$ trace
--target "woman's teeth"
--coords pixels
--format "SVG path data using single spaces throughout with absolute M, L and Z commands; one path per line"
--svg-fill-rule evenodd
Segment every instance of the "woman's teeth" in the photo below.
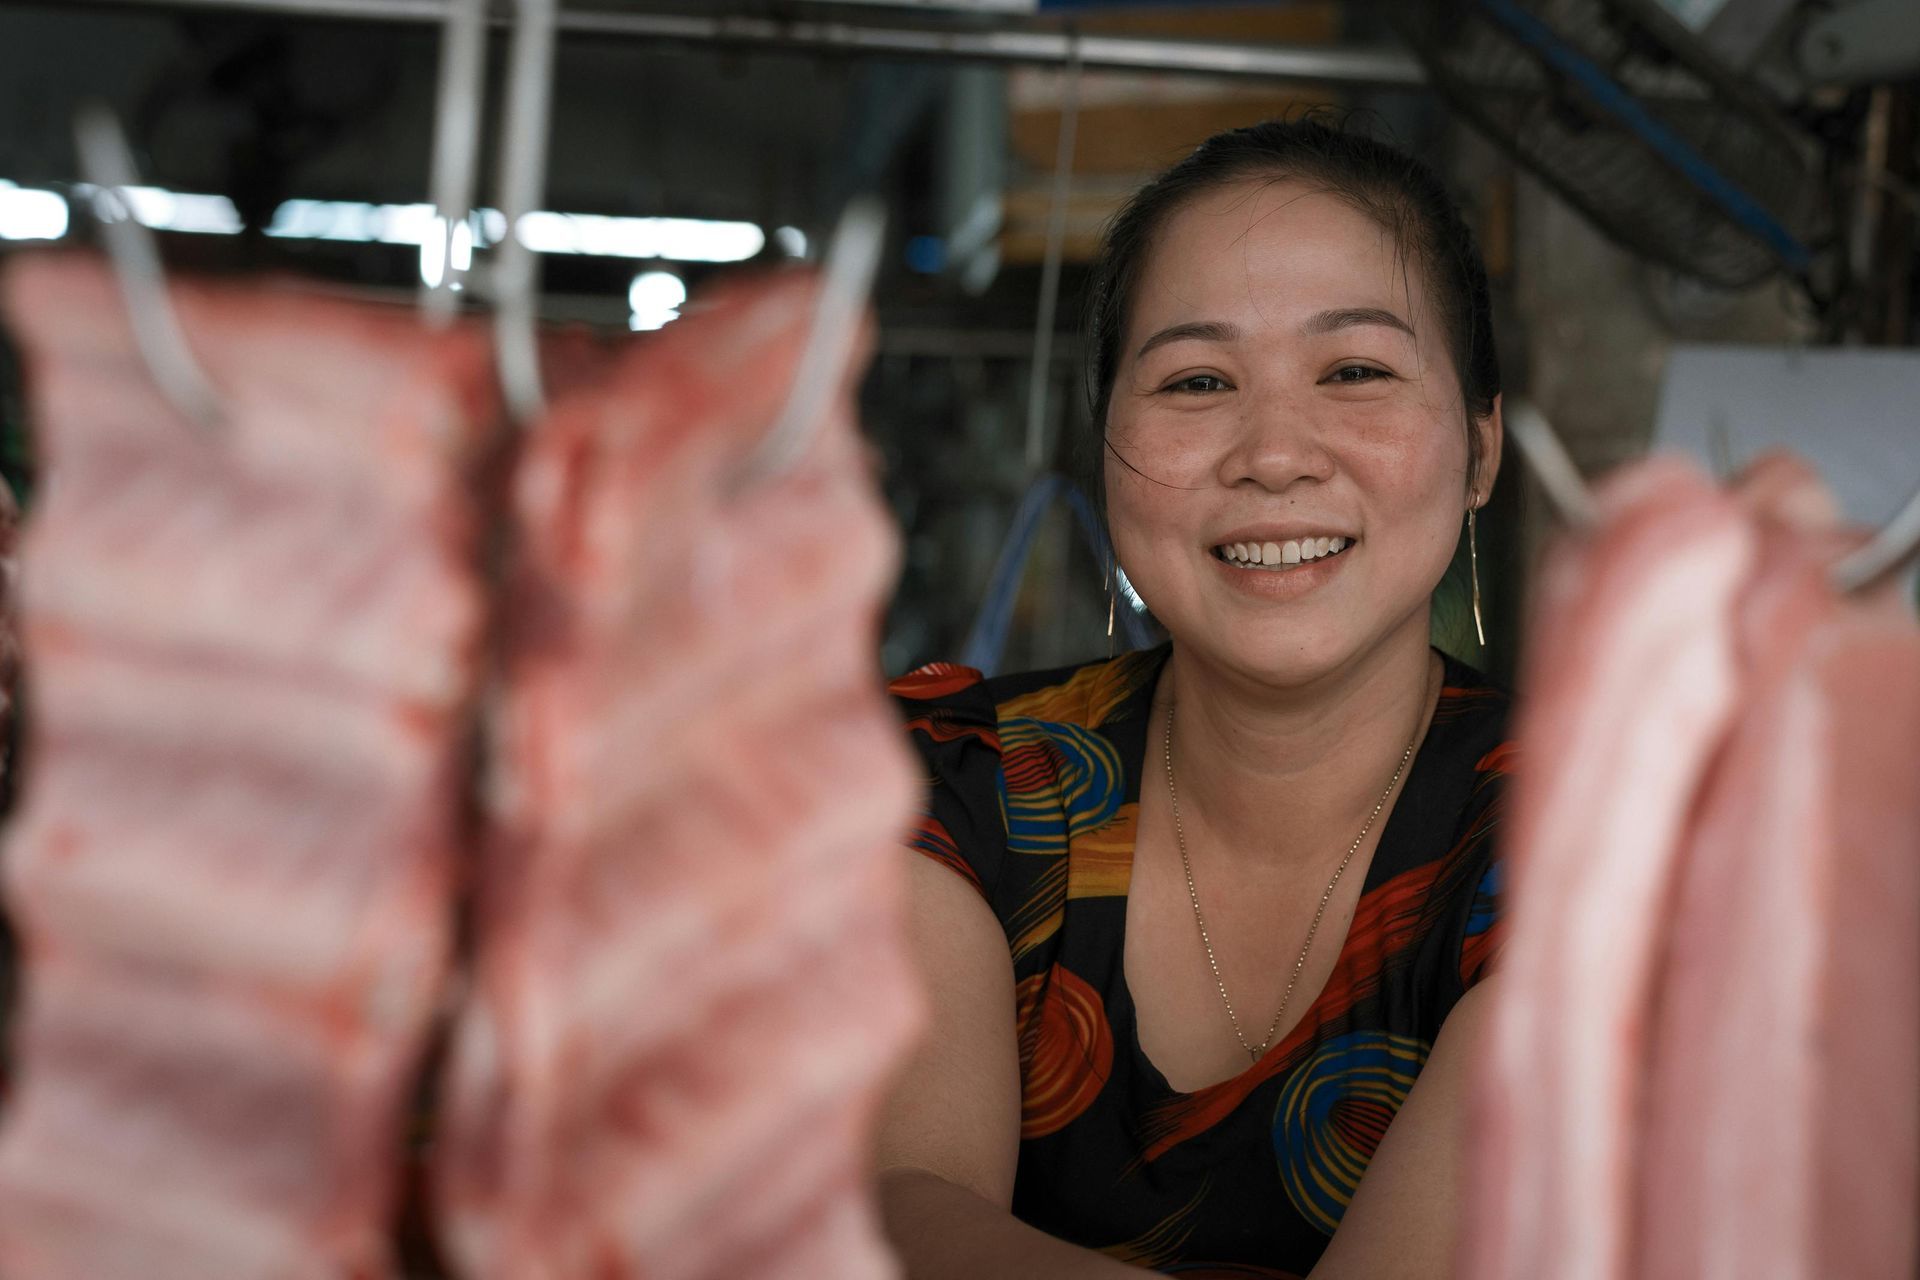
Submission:
M 1214 548 L 1214 555 L 1227 562 L 1245 568 L 1282 569 L 1340 553 L 1350 544 L 1346 537 L 1328 536 L 1276 542 L 1223 544 Z

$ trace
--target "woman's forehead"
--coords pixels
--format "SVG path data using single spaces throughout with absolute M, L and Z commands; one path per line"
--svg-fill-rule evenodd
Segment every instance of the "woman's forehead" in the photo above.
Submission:
M 1148 253 L 1134 295 L 1128 326 L 1131 335 L 1169 324 L 1226 320 L 1243 329 L 1268 324 L 1288 324 L 1329 309 L 1378 308 L 1401 314 L 1418 333 L 1427 328 L 1422 274 L 1389 230 L 1340 195 L 1294 181 L 1259 178 L 1211 189 L 1187 201 L 1168 218 Z

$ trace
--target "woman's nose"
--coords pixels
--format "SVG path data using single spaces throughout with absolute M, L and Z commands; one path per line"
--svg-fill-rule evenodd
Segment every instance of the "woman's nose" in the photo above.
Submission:
M 1222 461 L 1221 483 L 1231 486 L 1250 483 L 1277 493 L 1304 479 L 1323 481 L 1331 477 L 1334 463 L 1309 407 L 1278 397 L 1263 397 L 1249 403 L 1232 446 Z

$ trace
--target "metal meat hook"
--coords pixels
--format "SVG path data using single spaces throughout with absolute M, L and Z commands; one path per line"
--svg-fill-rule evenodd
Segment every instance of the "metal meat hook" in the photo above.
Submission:
M 1590 527 L 1596 518 L 1592 495 L 1566 450 L 1538 410 L 1525 400 L 1512 401 L 1505 420 L 1525 462 L 1530 466 L 1565 522 L 1578 528 Z M 1870 541 L 1837 561 L 1830 572 L 1835 590 L 1848 595 L 1871 589 L 1920 554 L 1920 489 L 1916 490 L 1899 512 L 1875 533 Z
M 875 277 L 884 239 L 885 215 L 877 199 L 862 196 L 850 202 L 841 216 L 825 256 L 823 278 L 794 381 L 779 417 L 737 475 L 732 486 L 735 492 L 775 478 L 793 467 L 805 453 L 833 393 L 843 376 L 859 331 L 860 318 Z
M 129 189 L 138 185 L 137 168 L 120 122 L 109 107 L 97 102 L 84 105 L 75 117 L 75 137 L 81 173 L 91 187 L 91 207 L 104 232 L 108 257 L 125 304 L 136 345 L 152 379 L 166 400 L 186 419 L 210 430 L 220 427 L 224 417 L 219 395 L 193 355 L 168 292 L 163 266 L 153 234 L 137 218 Z
M 1530 467 L 1565 522 L 1577 528 L 1589 528 L 1598 520 L 1593 497 L 1572 458 L 1539 410 L 1528 400 L 1516 398 L 1507 401 L 1504 422 L 1523 459 Z
M 438 254 L 437 271 L 430 276 L 423 270 L 422 301 L 430 323 L 436 328 L 448 325 L 457 313 L 459 280 L 455 268 L 456 234 L 471 221 L 485 77 L 487 0 L 451 0 L 443 26 L 432 157 L 431 192 L 436 214 L 436 240 L 422 247 L 424 269 L 428 254 Z
M 1900 511 L 1878 530 L 1868 543 L 1845 556 L 1833 568 L 1833 581 L 1839 590 L 1850 593 L 1868 590 L 1898 571 L 1920 553 L 1920 488 L 1916 490 Z
M 495 340 L 501 381 L 513 418 L 523 422 L 538 416 L 545 404 L 537 328 L 538 268 L 532 250 L 522 238 L 522 221 L 534 208 L 545 186 L 557 5 L 556 0 L 518 0 L 510 63 L 507 110 L 501 161 L 501 203 L 506 229 L 492 277 L 496 290 Z

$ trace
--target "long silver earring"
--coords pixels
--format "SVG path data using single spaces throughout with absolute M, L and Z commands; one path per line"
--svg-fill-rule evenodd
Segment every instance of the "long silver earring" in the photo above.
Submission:
M 1470 571 L 1473 614 L 1480 646 L 1484 648 L 1486 644 L 1482 615 L 1481 592 L 1477 569 L 1476 508 L 1470 506 L 1467 513 L 1467 526 L 1469 539 L 1470 561 Z
M 1114 640 L 1117 594 L 1114 558 L 1110 555 L 1109 561 L 1108 580 L 1109 609 L 1107 623 L 1107 634 L 1109 642 L 1109 658 L 1114 657 Z

